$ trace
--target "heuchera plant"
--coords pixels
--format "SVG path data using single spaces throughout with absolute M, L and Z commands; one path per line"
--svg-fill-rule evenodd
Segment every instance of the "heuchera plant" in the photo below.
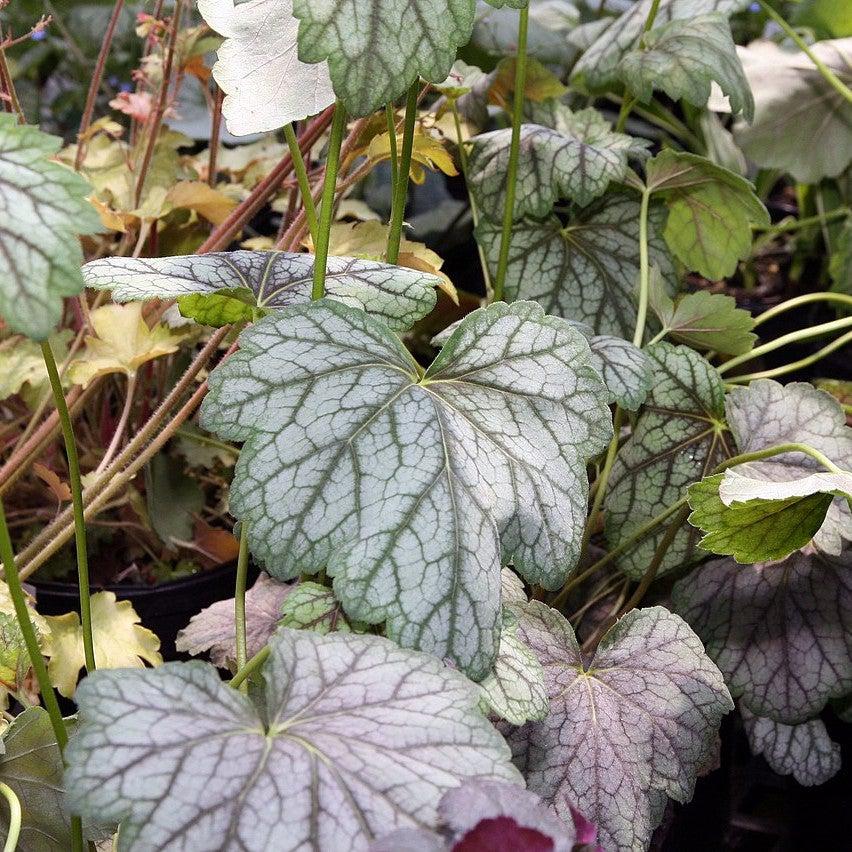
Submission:
M 76 143 L 68 147 L 27 122 L 7 55 L 23 41 L 0 31 L 0 316 L 2 320 L 0 434 L 16 436 L 0 476 L 5 502 L 31 467 L 55 499 L 48 525 L 23 537 L 0 506 L 0 667 L 9 715 L 0 770 L 6 849 L 77 850 L 113 836 L 116 850 L 504 850 L 646 850 L 670 802 L 689 802 L 699 776 L 715 768 L 721 719 L 736 707 L 751 745 L 778 772 L 818 785 L 839 771 L 839 753 L 821 717 L 831 703 L 846 718 L 852 689 L 852 394 L 847 383 L 778 382 L 848 346 L 852 332 L 852 219 L 848 209 L 852 130 L 852 37 L 806 43 L 775 8 L 758 1 L 783 36 L 736 47 L 730 22 L 745 0 L 640 0 L 619 14 L 557 0 L 248 0 L 198 0 L 197 12 L 177 0 L 136 21 L 147 48 L 134 92 L 112 102 L 132 127 L 92 115 L 123 2 L 115 3 Z M 200 611 L 178 635 L 177 649 L 208 660 L 162 663 L 158 639 L 112 591 L 90 593 L 88 523 L 126 503 L 169 548 L 227 549 L 236 564 L 234 597 Z M 439 172 L 463 181 L 485 296 L 404 230 L 411 188 Z M 751 288 L 762 251 L 796 243 L 826 284 L 753 316 L 733 299 L 733 280 Z M 235 531 L 191 528 L 205 498 L 163 449 L 180 438 L 229 471 L 219 501 Z M 74 538 L 81 612 L 44 618 L 22 583 Z M 179 95 L 188 78 L 211 102 L 210 148 L 182 156 Z M 93 399 L 112 424 L 97 451 L 78 452 L 83 412 Z M 807 304 L 837 315 L 772 338 L 767 321 Z M 829 343 L 794 361 L 747 366 L 789 345 L 833 335 Z M 765 201 L 797 184 L 799 218 L 773 222 Z M 270 204 L 282 220 L 276 236 L 250 232 L 249 223 Z M 43 463 L 58 429 L 66 460 Z M 221 133 L 262 139 L 222 148 Z M 367 204 L 383 192 L 387 222 Z M 64 719 L 57 691 L 79 709 Z M 251 558 L 263 571 L 247 589 Z

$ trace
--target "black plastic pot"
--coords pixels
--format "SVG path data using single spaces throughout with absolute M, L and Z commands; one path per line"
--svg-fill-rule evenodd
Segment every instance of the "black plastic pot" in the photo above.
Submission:
M 174 646 L 178 631 L 187 625 L 190 619 L 204 608 L 217 601 L 234 596 L 235 569 L 234 563 L 197 573 L 190 577 L 149 587 L 126 585 L 111 585 L 100 588 L 93 588 L 92 592 L 106 590 L 114 592 L 119 600 L 129 600 L 140 617 L 141 623 L 160 637 L 163 660 L 185 659 L 186 655 L 178 654 Z M 44 582 L 35 584 L 38 611 L 44 615 L 57 615 L 74 610 L 80 612 L 79 592 L 76 584 L 66 583 Z M 257 576 L 257 569 L 249 566 L 249 586 Z

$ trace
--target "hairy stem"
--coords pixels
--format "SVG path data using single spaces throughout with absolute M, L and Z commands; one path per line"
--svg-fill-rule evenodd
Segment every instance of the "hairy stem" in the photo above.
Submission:
M 649 251 L 648 244 L 648 217 L 651 192 L 647 187 L 642 194 L 640 209 L 639 232 L 640 266 L 640 274 L 639 301 L 633 341 L 634 345 L 638 347 L 642 346 L 647 317 L 650 283 Z
M 316 300 L 324 297 L 324 290 L 330 234 L 341 146 L 346 125 L 346 110 L 339 100 L 336 104 L 331 130 L 327 157 L 319 223 L 315 243 L 315 260 L 312 291 L 312 299 Z
M 823 301 L 834 302 L 852 309 L 852 295 L 829 291 L 804 294 L 785 301 L 759 315 L 754 322 L 754 328 L 789 310 L 794 309 L 806 304 Z
M 14 852 L 17 848 L 21 828 L 22 814 L 20 801 L 14 790 L 5 783 L 0 782 L 0 794 L 6 799 L 9 809 L 9 821 L 7 837 L 3 848 L 3 852 Z
M 511 237 L 514 214 L 519 158 L 520 132 L 523 119 L 523 108 L 525 91 L 529 3 L 519 11 L 519 18 L 512 116 L 512 130 L 509 160 L 506 179 L 506 193 L 497 268 L 494 281 L 493 301 L 502 301 L 504 296 L 505 282 L 508 266 Z
M 305 164 L 292 124 L 286 124 L 283 129 L 290 153 L 311 238 L 316 245 L 318 226 L 314 202 Z
M 63 435 L 67 460 L 75 528 L 77 565 L 84 653 L 87 672 L 92 672 L 96 668 L 93 642 L 86 533 L 81 477 L 77 447 L 69 412 L 67 407 L 55 358 L 48 342 L 44 341 L 41 345 L 42 353 L 48 374 Z
M 268 658 L 271 651 L 270 647 L 266 645 L 239 669 L 229 684 L 232 688 L 238 688 L 257 670 L 263 665 Z
M 720 463 L 714 470 L 712 475 L 720 473 L 734 466 L 754 461 L 758 461 L 778 455 L 788 453 L 799 452 L 807 455 L 816 461 L 832 473 L 840 473 L 844 471 L 820 451 L 806 444 L 798 442 L 789 442 L 765 449 L 737 455 Z
M 392 195 L 397 184 L 399 171 L 396 130 L 396 125 L 395 110 L 392 103 L 388 103 L 385 108 L 386 116 L 387 129 L 389 140 L 391 179 Z
M 852 326 L 852 316 L 847 317 L 789 333 L 767 343 L 757 347 L 742 355 L 733 358 L 721 365 L 717 368 L 720 374 L 724 374 L 735 367 L 789 344 L 807 340 L 825 335 Z
M 244 521 L 241 524 L 235 588 L 235 617 L 236 663 L 238 670 L 243 668 L 247 661 L 246 616 L 246 604 L 245 600 L 248 562 L 248 523 Z
M 784 233 L 806 228 L 815 225 L 821 225 L 827 222 L 833 221 L 844 218 L 850 213 L 849 208 L 845 207 L 840 207 L 827 213 L 796 219 L 788 219 L 776 224 L 765 225 L 753 224 L 751 226 L 752 230 L 768 233 Z
M 222 108 L 224 97 L 224 93 L 221 88 L 215 85 L 215 91 L 213 105 L 211 128 L 211 134 L 208 149 L 208 184 L 211 188 L 215 188 L 218 166 L 218 158 L 220 143 L 222 116 Z
M 397 264 L 402 234 L 403 223 L 408 191 L 409 177 L 412 154 L 419 88 L 419 79 L 414 81 L 409 89 L 406 104 L 403 133 L 402 147 L 393 188 L 393 198 L 386 253 L 387 262 Z

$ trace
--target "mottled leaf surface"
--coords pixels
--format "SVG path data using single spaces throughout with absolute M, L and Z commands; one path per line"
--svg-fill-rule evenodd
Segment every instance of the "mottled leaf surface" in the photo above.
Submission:
M 783 385 L 768 378 L 753 381 L 748 387 L 732 389 L 726 400 L 727 419 L 740 453 L 754 452 L 787 443 L 803 443 L 820 451 L 844 471 L 852 470 L 852 429 L 847 426 L 844 412 L 838 401 L 828 393 L 801 381 Z M 801 453 L 789 453 L 734 467 L 731 473 L 769 482 L 788 483 L 825 471 L 817 461 Z M 814 540 L 816 546 L 830 554 L 839 555 L 846 541 L 852 540 L 852 512 L 845 497 L 839 496 L 834 499 Z
M 686 347 L 657 342 L 646 350 L 652 362 L 653 385 L 629 438 L 621 448 L 612 469 L 605 502 L 607 539 L 611 547 L 619 546 L 684 496 L 688 487 L 702 478 L 732 453 L 732 443 L 724 428 L 724 386 L 716 370 L 698 353 Z M 618 560 L 618 565 L 629 576 L 637 579 L 642 576 L 667 528 L 664 522 L 632 546 Z M 695 549 L 699 533 L 686 524 L 673 540 L 659 569 L 659 575 L 701 556 Z
M 310 64 L 327 60 L 334 91 L 351 115 L 366 115 L 402 95 L 419 76 L 437 83 L 445 79 L 456 57 L 457 50 L 469 40 L 473 28 L 475 5 L 473 0 L 300 0 L 294 0 L 293 10 L 300 23 L 298 34 L 299 59 Z
M 673 302 L 656 275 L 652 283 L 650 303 L 670 338 L 699 350 L 710 350 L 729 355 L 738 355 L 750 351 L 757 336 L 752 332 L 754 321 L 749 311 L 738 308 L 733 297 L 701 290 L 684 295 Z
M 603 194 L 611 182 L 620 180 L 626 175 L 628 156 L 644 156 L 647 143 L 611 130 L 607 121 L 593 108 L 574 114 L 571 128 L 561 132 L 540 125 L 523 124 L 520 131 L 520 153 L 515 204 L 513 213 L 515 220 L 526 216 L 543 217 L 549 214 L 558 198 L 566 198 L 584 206 Z M 477 204 L 486 216 L 500 222 L 505 204 L 506 181 L 512 132 L 509 128 L 492 131 L 473 138 L 469 158 L 469 187 Z
M 731 109 L 735 114 L 741 112 L 749 122 L 754 114 L 754 101 L 737 54 L 726 13 L 711 12 L 690 18 L 673 20 L 644 34 L 642 46 L 627 53 L 621 60 L 618 67 L 619 76 L 633 93 L 643 102 L 650 102 L 654 90 L 661 90 L 676 102 L 683 99 L 699 108 L 706 107 L 711 93 L 711 82 L 716 82 L 724 94 L 728 96 Z
M 519 780 L 504 742 L 476 708 L 478 688 L 431 656 L 400 649 L 383 638 L 337 634 L 326 636 L 283 629 L 272 639 L 270 656 L 263 669 L 266 684 L 261 705 L 221 682 L 213 666 L 200 662 L 172 663 L 148 672 L 119 671 L 90 674 L 78 692 L 80 728 L 67 753 L 68 804 L 74 812 L 122 821 L 119 850 L 240 848 L 252 852 L 323 849 L 366 850 L 372 837 L 389 829 L 435 823 L 440 795 L 467 778 Z
M 752 245 L 751 224 L 769 225 L 769 215 L 748 180 L 698 155 L 665 150 L 646 164 L 647 186 L 655 193 L 664 198 L 669 208 L 669 214 L 664 234 L 668 246 L 687 268 L 713 280 L 731 276 L 736 270 L 738 261 L 749 256 Z
M 641 349 L 621 338 L 609 335 L 599 335 L 591 337 L 592 363 L 601 374 L 610 393 L 610 401 L 629 411 L 636 411 L 645 400 L 653 382 L 652 365 L 648 355 Z
M 702 549 L 721 555 L 732 555 L 739 563 L 750 563 L 784 558 L 794 551 L 808 544 L 821 527 L 833 498 L 831 494 L 817 492 L 802 496 L 773 499 L 754 498 L 743 502 L 734 501 L 727 504 L 721 496 L 721 489 L 725 481 L 725 473 L 705 478 L 689 488 L 690 523 L 705 533 L 699 544 Z
M 308 629 L 324 635 L 334 631 L 345 632 L 363 632 L 364 626 L 356 622 L 351 625 L 345 616 L 331 588 L 309 581 L 300 581 L 282 603 L 280 626 L 302 629 Z
M 225 669 L 236 661 L 235 601 L 231 598 L 211 604 L 192 618 L 186 627 L 179 631 L 176 640 L 176 650 L 195 656 L 209 651 L 210 660 L 217 666 Z M 293 587 L 261 573 L 251 588 L 247 590 L 245 597 L 246 623 L 246 641 L 248 657 L 254 656 L 269 641 L 281 618 L 281 607 Z
M 587 461 L 605 447 L 611 430 L 604 385 L 590 364 L 590 350 L 582 334 L 532 303 L 496 304 L 467 315 L 424 375 L 397 338 L 379 321 L 346 305 L 324 300 L 269 316 L 240 336 L 240 350 L 213 373 L 202 411 L 204 427 L 230 440 L 245 441 L 229 495 L 232 512 L 249 523 L 250 549 L 282 580 L 325 568 L 334 579 L 335 594 L 350 618 L 371 623 L 385 622 L 390 638 L 453 659 L 475 678 L 486 676 L 496 655 L 499 635 L 501 563 L 512 560 L 521 577 L 551 589 L 559 586 L 576 561 L 586 511 Z
M 642 0 L 633 4 L 625 11 L 596 38 L 584 53 L 573 69 L 571 80 L 576 85 L 591 89 L 603 88 L 617 80 L 618 65 L 623 55 L 638 44 L 654 0 Z M 715 11 L 728 15 L 748 7 L 748 0 L 661 0 L 654 23 L 658 28 L 673 20 L 690 20 L 700 15 Z
M 592 660 L 584 660 L 570 624 L 556 611 L 534 601 L 521 627 L 521 635 L 539 657 L 545 670 L 551 709 L 546 719 L 514 730 L 508 737 L 517 765 L 526 776 L 529 789 L 539 794 L 567 823 L 572 820 L 566 803 L 573 804 L 598 826 L 597 842 L 609 850 L 645 850 L 667 796 L 684 803 L 692 797 L 696 776 L 714 750 L 720 719 L 734 707 L 718 669 L 705 654 L 701 642 L 682 619 L 660 607 L 630 611 L 602 639 Z
M 852 689 L 852 576 L 849 551 L 837 558 L 814 552 L 796 552 L 783 561 L 745 566 L 727 557 L 708 561 L 674 586 L 672 599 L 675 607 L 703 639 L 708 653 L 721 669 L 732 694 L 741 698 L 741 703 L 754 713 L 787 724 L 799 724 L 817 715 L 830 698 L 840 697 Z
M 780 775 L 792 775 L 798 783 L 807 786 L 823 784 L 836 774 L 841 766 L 841 752 L 840 745 L 832 741 L 822 720 L 814 719 L 795 725 L 787 725 L 768 718 L 756 716 L 744 707 L 741 712 L 745 730 L 753 754 L 761 754 L 773 770 Z
M 490 711 L 513 725 L 520 725 L 527 721 L 543 719 L 549 709 L 543 669 L 537 657 L 517 634 L 519 621 L 522 617 L 526 599 L 524 595 L 524 604 L 504 604 L 503 618 L 499 649 L 492 672 L 480 683 L 483 693 L 483 702 Z
M 275 130 L 287 124 L 319 113 L 335 101 L 326 63 L 308 64 L 298 59 L 297 34 L 299 23 L 292 15 L 292 0 L 252 0 L 237 6 L 234 0 L 198 0 L 198 11 L 213 30 L 226 38 L 218 50 L 213 72 L 214 79 L 225 94 L 222 113 L 229 131 L 237 136 Z
M 530 218 L 521 219 L 513 225 L 505 287 L 507 299 L 531 299 L 541 304 L 547 313 L 586 323 L 598 334 L 633 338 L 639 270 L 639 202 L 622 194 L 609 195 L 580 212 L 565 225 L 553 216 L 541 221 Z M 666 292 L 673 293 L 678 289 L 678 278 L 662 234 L 667 214 L 664 206 L 652 204 L 649 214 L 649 261 L 660 271 Z M 483 219 L 477 229 L 477 238 L 485 251 L 491 268 L 496 270 L 501 228 Z
M 0 315 L 12 330 L 39 340 L 47 339 L 54 331 L 62 313 L 63 297 L 77 295 L 84 287 L 79 267 L 84 259 L 77 235 L 96 233 L 102 229 L 99 216 L 86 199 L 92 189 L 84 179 L 69 169 L 48 159 L 58 151 L 62 143 L 60 139 L 41 132 L 36 127 L 19 125 L 15 115 L 0 112 L 0 279 Z
M 310 301 L 315 256 L 307 253 L 238 251 L 199 255 L 140 259 L 116 257 L 92 261 L 84 267 L 85 286 L 111 290 L 114 300 L 121 302 L 149 299 L 178 299 L 192 295 L 211 296 L 226 294 L 233 299 L 235 290 L 249 290 L 254 294 L 256 306 L 265 310 L 275 310 Z M 381 318 L 396 331 L 406 329 L 432 310 L 436 301 L 435 288 L 441 284 L 441 278 L 427 273 L 369 260 L 346 257 L 329 257 L 325 287 L 327 298 L 358 307 Z
M 818 183 L 823 177 L 836 177 L 844 171 L 852 160 L 852 105 L 825 80 L 808 57 L 799 50 L 790 51 L 771 41 L 758 41 L 738 50 L 755 102 L 754 123 L 736 122 L 733 136 L 750 160 L 761 167 L 778 169 L 791 173 L 797 182 Z M 852 37 L 818 42 L 811 45 L 812 52 L 847 86 L 852 86 Z

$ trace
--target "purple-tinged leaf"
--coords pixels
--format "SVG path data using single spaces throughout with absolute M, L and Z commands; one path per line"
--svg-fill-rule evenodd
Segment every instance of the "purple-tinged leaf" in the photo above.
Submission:
M 502 739 L 477 709 L 479 688 L 432 657 L 403 649 L 380 637 L 336 633 L 327 635 L 281 629 L 270 642 L 271 654 L 264 667 L 265 687 L 255 701 L 223 684 L 213 666 L 199 662 L 167 664 L 156 669 L 97 671 L 86 678 L 76 694 L 81 713 L 79 731 L 66 752 L 68 801 L 71 812 L 121 822 L 121 850 L 238 848 L 247 852 L 367 849 L 373 836 L 388 829 L 435 824 L 441 795 L 467 778 L 521 781 Z
M 852 688 L 852 550 L 837 558 L 813 551 L 798 551 L 781 562 L 740 565 L 730 558 L 712 559 L 675 584 L 672 593 L 672 604 L 704 641 L 708 654 L 721 669 L 732 694 L 751 712 L 788 724 L 796 724 L 815 717 L 830 699 L 842 696 Z
M 544 667 L 551 709 L 545 721 L 527 724 L 507 734 L 517 764 L 526 775 L 529 788 L 543 797 L 567 823 L 572 822 L 569 805 L 575 805 L 598 825 L 597 840 L 606 850 L 644 849 L 662 814 L 667 795 L 683 803 L 691 798 L 696 777 L 712 757 L 719 721 L 734 706 L 718 669 L 706 655 L 700 641 L 681 618 L 660 607 L 631 611 L 606 633 L 591 661 L 584 659 L 571 625 L 556 611 L 534 601 L 527 608 L 518 633 L 537 654 Z

